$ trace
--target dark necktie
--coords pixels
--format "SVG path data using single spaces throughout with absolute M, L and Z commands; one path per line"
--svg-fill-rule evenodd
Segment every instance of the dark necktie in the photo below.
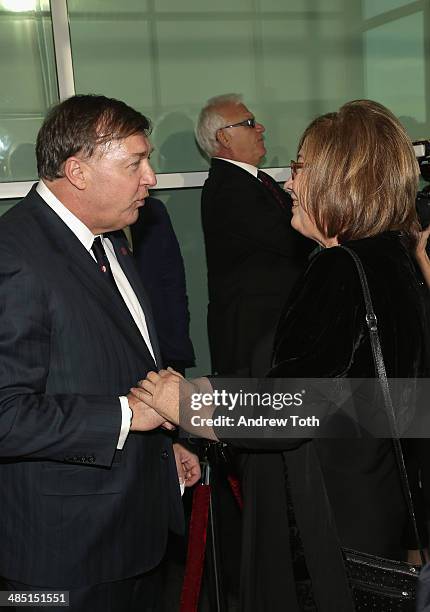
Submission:
M 141 330 L 136 322 L 130 309 L 121 293 L 113 275 L 101 238 L 102 237 L 96 237 L 93 242 L 91 249 L 95 256 L 100 273 L 104 276 L 109 283 L 113 286 L 121 300 L 122 304 L 126 310 L 127 314 L 131 316 L 140 332 Z M 152 349 L 150 345 L 142 334 L 146 345 L 148 346 L 152 355 Z
M 278 185 L 274 179 L 269 175 L 262 170 L 258 170 L 257 177 L 270 192 L 282 209 L 288 209 L 288 204 L 286 200 L 283 196 Z
M 105 277 L 108 282 L 110 282 L 117 292 L 121 295 L 117 284 L 114 278 L 109 262 L 100 237 L 96 237 L 93 242 L 91 249 L 93 252 L 97 262 L 99 270 Z

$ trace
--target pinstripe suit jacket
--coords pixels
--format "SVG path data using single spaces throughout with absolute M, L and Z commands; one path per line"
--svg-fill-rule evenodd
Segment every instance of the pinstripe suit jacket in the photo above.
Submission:
M 0 575 L 29 584 L 64 588 L 117 580 L 149 570 L 161 560 L 165 547 L 168 526 L 176 530 L 183 528 L 177 477 L 170 440 L 161 430 L 144 433 L 130 433 L 122 451 L 116 450 L 121 420 L 119 395 L 124 395 L 155 364 L 130 314 L 115 291 L 100 274 L 90 255 L 76 237 L 33 189 L 24 200 L 0 219 L 0 552 Z M 119 261 L 144 309 L 152 344 L 159 362 L 159 350 L 150 308 L 121 231 L 110 234 Z

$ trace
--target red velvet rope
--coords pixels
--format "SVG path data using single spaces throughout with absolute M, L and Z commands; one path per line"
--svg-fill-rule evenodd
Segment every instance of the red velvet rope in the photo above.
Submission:
M 240 509 L 241 510 L 243 510 L 243 501 L 241 492 L 241 488 L 239 480 L 234 476 L 230 474 L 227 478 L 231 488 L 233 494 Z
M 180 612 L 197 612 L 199 600 L 205 553 L 207 534 L 208 516 L 210 497 L 210 485 L 199 484 L 194 488 L 193 497 L 192 510 L 190 519 L 188 544 L 186 565 L 182 588 L 180 604 Z
M 190 517 L 187 557 L 180 602 L 180 612 L 197 612 L 199 600 L 204 563 L 207 535 L 208 516 L 211 488 L 209 485 L 199 484 L 194 488 L 191 518 Z M 233 494 L 241 510 L 243 509 L 243 502 L 241 492 L 240 483 L 236 477 L 229 475 L 228 480 Z

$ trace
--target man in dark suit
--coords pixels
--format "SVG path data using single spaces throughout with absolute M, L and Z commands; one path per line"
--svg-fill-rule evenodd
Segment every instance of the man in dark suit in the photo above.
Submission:
M 145 205 L 139 211 L 139 218 L 130 228 L 134 257 L 143 283 L 151 299 L 163 363 L 184 374 L 186 369 L 195 366 L 195 355 L 189 333 L 190 313 L 189 315 L 184 264 L 180 248 L 168 211 L 161 200 L 149 196 L 145 201 Z
M 175 458 L 169 436 L 161 429 L 162 419 L 143 410 L 143 405 L 128 391 L 139 379 L 162 364 L 151 309 L 121 229 L 135 221 L 150 187 L 157 183 L 148 159 L 151 151 L 149 119 L 121 102 L 100 96 L 74 96 L 52 109 L 38 135 L 36 150 L 40 181 L 23 200 L 0 219 L 0 495 L 2 502 L 0 517 L 0 561 L 1 589 L 16 591 L 45 588 L 70 591 L 70 609 L 81 612 L 156 611 L 158 603 L 157 566 L 163 557 L 169 528 L 180 532 L 183 522 Z M 192 485 L 200 476 L 196 457 L 178 445 L 176 452 L 179 476 Z
M 264 144 L 264 128 L 254 117 L 236 93 L 210 99 L 201 111 L 196 130 L 198 144 L 211 159 L 211 167 L 202 192 L 202 221 L 207 257 L 209 298 L 208 315 L 208 331 L 213 371 L 219 374 L 231 374 L 250 375 L 254 349 L 263 338 L 275 330 L 281 307 L 303 267 L 309 248 L 308 242 L 291 228 L 291 199 L 270 176 L 257 169 L 266 151 Z M 265 353 L 266 364 L 262 368 L 270 366 L 269 349 Z

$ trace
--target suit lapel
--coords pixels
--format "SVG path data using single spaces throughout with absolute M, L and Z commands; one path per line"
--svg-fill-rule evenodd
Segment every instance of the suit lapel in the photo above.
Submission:
M 75 235 L 67 226 L 36 192 L 32 194 L 38 200 L 34 208 L 36 216 L 38 216 L 43 230 L 47 235 L 49 246 L 55 251 L 55 257 L 63 260 L 65 265 L 74 276 L 77 283 L 83 285 L 87 293 L 95 298 L 98 303 L 102 305 L 105 312 L 139 352 L 144 354 L 147 362 L 154 365 L 154 361 L 130 312 L 118 293 L 106 280 L 100 273 L 92 257 Z
M 137 297 L 144 313 L 151 343 L 158 366 L 161 367 L 162 365 L 161 355 L 156 332 L 154 320 L 149 297 L 144 288 L 137 269 L 135 260 L 129 248 L 127 240 L 123 231 L 119 230 L 104 235 L 110 239 L 114 248 L 118 261 Z

